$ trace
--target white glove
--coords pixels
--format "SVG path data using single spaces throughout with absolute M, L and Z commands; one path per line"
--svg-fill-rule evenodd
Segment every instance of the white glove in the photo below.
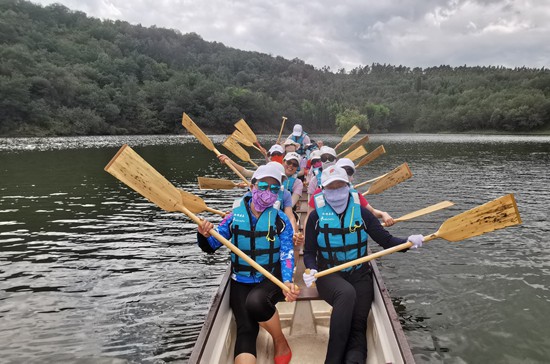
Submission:
M 310 273 L 303 273 L 303 280 L 306 285 L 308 288 L 312 286 L 312 284 L 318 279 L 314 276 L 318 271 L 314 269 L 310 269 L 309 272 Z
M 423 235 L 410 235 L 407 240 L 413 244 L 412 249 L 416 249 L 422 247 L 423 243 L 424 240 Z

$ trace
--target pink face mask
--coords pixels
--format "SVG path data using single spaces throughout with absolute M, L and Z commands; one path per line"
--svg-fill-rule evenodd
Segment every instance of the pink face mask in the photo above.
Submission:
M 254 209 L 259 212 L 262 212 L 269 207 L 273 206 L 273 204 L 277 201 L 278 195 L 268 190 L 262 191 L 255 188 L 252 191 L 252 201 L 254 205 Z

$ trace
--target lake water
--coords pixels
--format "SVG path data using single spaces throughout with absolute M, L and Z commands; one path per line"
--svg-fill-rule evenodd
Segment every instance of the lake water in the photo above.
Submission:
M 34 138 L 0 139 L 0 363 L 78 363 L 117 362 L 142 363 L 185 362 L 198 335 L 211 300 L 227 264 L 228 252 L 224 249 L 213 256 L 204 255 L 195 244 L 195 225 L 182 214 L 162 212 L 102 170 L 123 143 L 127 143 L 175 185 L 203 197 L 211 207 L 227 211 L 240 191 L 199 191 L 196 176 L 233 178 L 231 171 L 218 163 L 213 154 L 189 136 L 138 136 L 132 137 Z M 447 218 L 508 193 L 515 193 L 523 224 L 460 242 L 449 242 L 440 239 L 427 243 L 419 251 L 389 255 L 378 262 L 418 363 L 547 363 L 550 357 L 550 230 L 548 223 L 548 204 L 550 200 L 550 136 L 417 135 L 372 135 L 367 146 L 370 151 L 382 143 L 388 153 L 357 172 L 355 183 L 376 177 L 407 161 L 413 173 L 413 178 L 379 195 L 367 196 L 370 203 L 395 217 L 447 199 L 456 203 L 454 207 L 388 228 L 396 236 L 434 233 Z M 338 143 L 339 137 L 319 136 L 331 145 Z M 224 136 L 214 136 L 214 143 L 221 144 Z M 217 223 L 217 216 L 202 214 Z M 267 146 L 274 138 L 261 139 Z M 261 161 L 254 149 L 249 153 Z

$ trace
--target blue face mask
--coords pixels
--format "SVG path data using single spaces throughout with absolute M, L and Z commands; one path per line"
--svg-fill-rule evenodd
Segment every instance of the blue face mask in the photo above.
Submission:
M 323 192 L 327 203 L 334 209 L 337 214 L 344 212 L 347 206 L 350 188 L 348 185 L 347 185 L 337 189 L 324 189 Z

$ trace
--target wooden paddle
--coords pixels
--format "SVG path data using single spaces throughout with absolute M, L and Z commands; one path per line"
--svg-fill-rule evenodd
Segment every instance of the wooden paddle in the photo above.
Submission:
M 335 150 L 342 144 L 348 141 L 354 136 L 361 131 L 360 130 L 356 125 L 353 125 L 348 132 L 345 133 L 341 140 L 334 148 Z
M 344 158 L 347 158 L 352 160 L 353 161 L 357 159 L 362 157 L 367 154 L 367 151 L 364 146 L 361 145 L 344 156 Z
M 204 133 L 191 119 L 186 113 L 183 113 L 182 121 L 182 125 L 191 133 L 208 149 L 214 152 L 217 156 L 222 155 L 216 148 L 210 139 Z M 249 186 L 249 183 L 245 177 L 237 170 L 235 166 L 233 166 L 229 160 L 225 160 L 225 164 L 230 168 Z
M 262 149 L 265 149 L 260 144 L 258 140 L 256 135 L 244 120 L 245 119 L 240 119 L 239 121 L 234 124 L 234 125 L 246 138 L 254 143 L 259 147 Z
M 387 153 L 386 152 L 383 146 L 384 145 L 381 145 L 371 152 L 357 163 L 355 168 L 358 168 L 367 164 L 371 162 L 383 154 Z
M 366 192 L 362 193 L 364 196 L 372 194 L 378 194 L 412 177 L 412 173 L 407 163 L 403 163 L 403 164 L 393 170 L 375 181 Z
M 369 140 L 369 136 L 367 135 L 366 135 L 360 139 L 352 144 L 347 148 L 341 152 L 336 156 L 340 157 L 345 153 L 349 151 L 353 150 L 365 144 Z
M 282 123 L 280 131 L 277 139 L 276 144 L 279 144 L 280 140 L 284 127 L 284 125 L 287 119 L 287 117 L 283 116 L 282 119 Z
M 355 190 L 356 189 L 370 183 L 372 183 L 386 176 L 388 173 L 385 174 L 372 179 L 362 182 L 358 184 L 354 185 Z
M 232 189 L 236 187 L 243 188 L 244 187 L 230 180 L 214 178 L 202 177 L 198 177 L 199 189 Z
M 421 216 L 440 210 L 454 205 L 454 203 L 450 201 L 443 201 L 438 203 L 416 211 L 410 213 L 402 216 L 396 219 L 394 219 L 395 223 L 410 220 L 417 217 Z M 386 227 L 385 223 L 382 223 L 382 226 Z
M 243 161 L 253 164 L 257 169 L 258 165 L 252 161 L 248 152 L 238 144 L 237 140 L 236 140 L 231 136 L 230 136 L 226 138 L 226 139 L 222 144 L 223 146 Z
M 248 147 L 252 147 L 259 151 L 263 154 L 262 150 L 256 146 L 249 140 L 238 130 L 237 129 L 230 135 L 240 143 Z
M 496 230 L 511 226 L 517 225 L 522 223 L 514 196 L 513 194 L 509 194 L 467 211 L 446 220 L 435 233 L 429 235 L 424 237 L 424 242 L 439 238 L 449 241 L 455 242 L 487 233 Z M 410 241 L 391 248 L 360 258 L 351 261 L 314 274 L 318 278 L 341 270 L 355 265 L 364 263 L 383 256 L 412 247 L 413 245 Z
M 124 144 L 105 168 L 106 171 L 164 210 L 171 212 L 179 211 L 184 213 L 192 219 L 199 226 L 202 222 L 191 210 L 187 205 L 188 200 L 182 197 L 182 191 L 178 189 L 128 146 Z M 208 232 L 224 245 L 259 272 L 276 284 L 282 289 L 288 292 L 291 290 L 278 279 L 235 246 L 216 231 L 212 229 Z

